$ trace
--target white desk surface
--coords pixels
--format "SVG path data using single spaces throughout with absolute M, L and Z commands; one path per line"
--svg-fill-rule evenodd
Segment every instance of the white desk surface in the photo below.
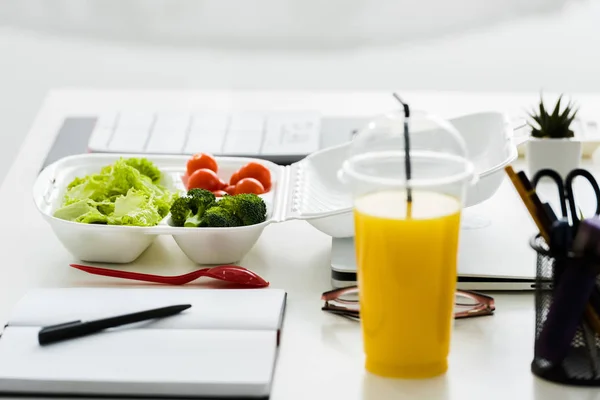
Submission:
M 493 399 L 600 399 L 600 390 L 560 386 L 540 380 L 530 373 L 534 326 L 533 294 L 529 293 L 494 294 L 498 310 L 494 316 L 456 322 L 453 335 L 449 372 L 443 377 L 420 381 L 388 380 L 369 375 L 364 370 L 360 330 L 357 323 L 322 312 L 320 294 L 330 288 L 329 260 L 331 239 L 305 223 L 296 221 L 269 226 L 255 247 L 242 263 L 266 278 L 273 286 L 288 290 L 289 298 L 281 347 L 272 393 L 273 400 L 318 399 L 447 399 L 458 400 L 478 398 Z M 31 287 L 121 285 L 125 283 L 87 275 L 67 267 L 75 260 L 61 245 L 36 210 L 31 195 L 31 187 L 66 110 L 87 114 L 100 110 L 135 104 L 141 108 L 172 109 L 192 109 L 203 106 L 240 108 L 249 103 L 258 108 L 317 108 L 332 114 L 373 114 L 396 106 L 389 93 L 298 93 L 248 92 L 234 95 L 227 92 L 132 92 L 56 91 L 49 96 L 35 120 L 20 152 L 0 189 L 0 209 L 4 214 L 0 249 L 3 255 L 0 271 L 0 322 L 4 322 L 14 303 Z M 514 111 L 535 103 L 538 93 L 517 95 L 497 94 L 403 93 L 404 98 L 418 108 L 424 108 L 444 116 L 487 109 Z M 162 237 L 135 263 L 124 268 L 149 272 L 176 273 L 196 268 L 183 254 L 170 237 Z M 584 95 L 576 97 L 582 106 L 582 114 L 600 114 L 600 95 Z M 522 225 L 513 227 L 526 235 L 533 232 L 531 223 L 524 216 Z M 532 268 L 529 258 L 523 262 L 523 268 Z M 505 258 L 511 262 L 509 249 Z M 516 213 L 525 211 L 515 207 Z

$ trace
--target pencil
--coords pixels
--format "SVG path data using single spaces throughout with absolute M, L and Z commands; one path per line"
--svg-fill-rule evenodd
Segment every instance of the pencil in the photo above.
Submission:
M 552 225 L 551 216 L 547 213 L 546 209 L 539 198 L 535 189 L 525 173 L 526 172 L 521 171 L 517 173 L 517 176 L 521 182 L 527 196 L 528 196 L 536 210 L 536 213 L 541 223 L 546 227 L 546 231 L 550 232 Z
M 511 181 L 513 185 L 517 191 L 539 231 L 546 243 L 550 243 L 549 233 L 546 226 L 542 222 L 539 217 L 535 206 L 527 194 L 525 189 L 521 181 L 518 177 L 511 165 L 504 168 Z

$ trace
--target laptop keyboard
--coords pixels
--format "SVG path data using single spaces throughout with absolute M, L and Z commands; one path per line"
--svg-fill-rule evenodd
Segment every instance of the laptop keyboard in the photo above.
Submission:
M 304 155 L 320 149 L 321 133 L 321 118 L 319 113 L 307 111 L 297 112 L 251 112 L 223 113 L 203 112 L 199 113 L 133 112 L 121 112 L 99 116 L 88 143 L 88 150 L 94 152 L 146 153 L 163 154 L 192 154 L 198 152 L 207 152 L 219 155 L 269 156 Z

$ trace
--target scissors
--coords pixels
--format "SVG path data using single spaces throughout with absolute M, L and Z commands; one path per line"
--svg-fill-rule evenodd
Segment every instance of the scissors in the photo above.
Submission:
M 587 170 L 578 168 L 571 171 L 566 177 L 564 181 L 557 171 L 550 169 L 543 169 L 537 172 L 532 179 L 532 183 L 535 188 L 541 179 L 545 177 L 552 179 L 556 185 L 559 195 L 561 214 L 564 220 L 571 221 L 571 225 L 575 230 L 578 228 L 580 221 L 577 210 L 577 206 L 573 189 L 573 183 L 576 177 L 580 177 L 585 178 L 591 186 L 594 192 L 596 200 L 596 205 L 595 216 L 600 215 L 600 188 L 594 176 Z

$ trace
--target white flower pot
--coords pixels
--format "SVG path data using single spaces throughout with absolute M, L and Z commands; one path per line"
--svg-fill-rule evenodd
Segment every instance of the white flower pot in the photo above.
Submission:
M 571 170 L 579 167 L 582 154 L 582 142 L 571 139 L 541 139 L 531 138 L 526 144 L 526 157 L 530 178 L 534 176 L 539 170 L 548 168 L 557 171 L 564 179 Z

